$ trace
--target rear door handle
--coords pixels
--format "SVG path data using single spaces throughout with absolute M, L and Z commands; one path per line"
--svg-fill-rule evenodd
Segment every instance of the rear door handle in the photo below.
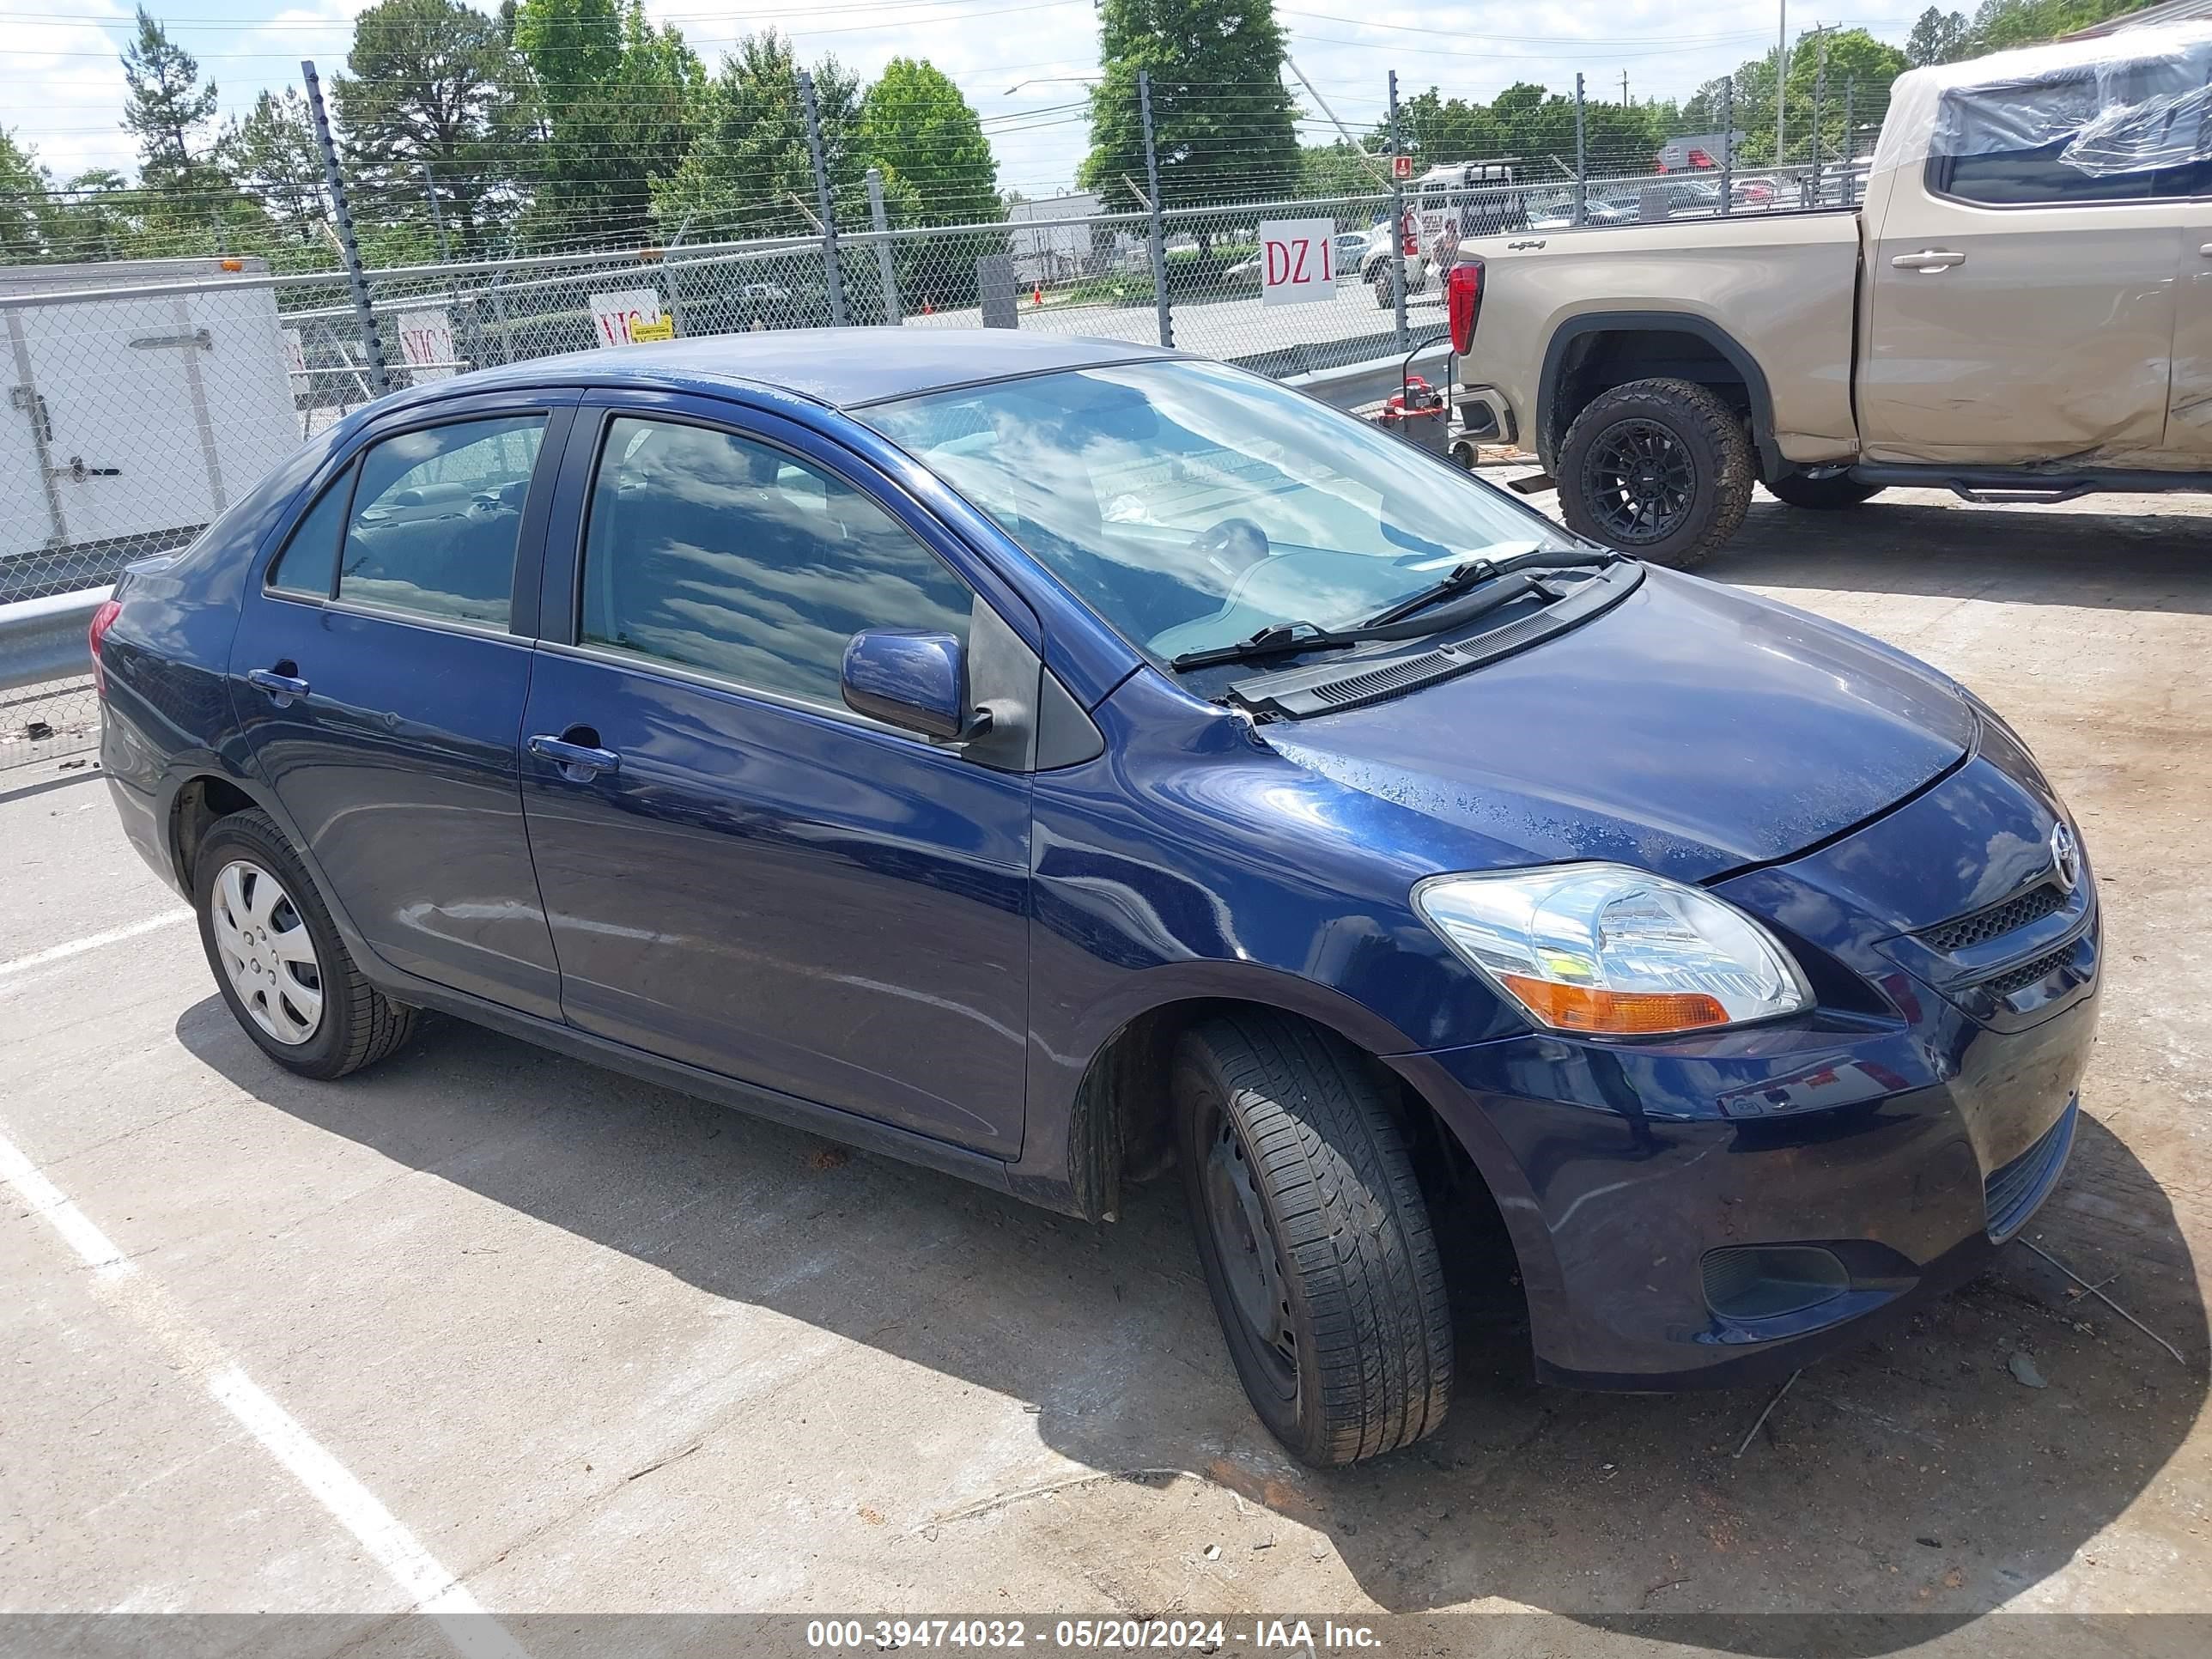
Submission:
M 2202 257 L 2212 258 L 2212 242 L 2208 242 L 2200 246 L 2199 252 Z
M 1943 249 L 1929 249 L 1893 257 L 1891 263 L 1894 269 L 1929 272 L 1936 271 L 1963 264 L 1967 256 L 1962 252 Z
M 540 734 L 530 737 L 526 745 L 531 753 L 556 764 L 563 777 L 572 781 L 587 781 L 602 772 L 611 774 L 619 771 L 620 756 L 606 749 L 568 742 L 551 736 Z
M 295 699 L 307 697 L 310 684 L 304 678 L 270 669 L 256 669 L 248 672 L 245 678 L 250 684 L 268 693 L 277 707 L 284 707 Z M 289 667 L 290 664 L 282 664 L 279 667 Z

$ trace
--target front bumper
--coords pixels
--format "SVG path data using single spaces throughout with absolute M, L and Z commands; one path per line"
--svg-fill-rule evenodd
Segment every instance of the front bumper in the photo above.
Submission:
M 1990 1030 L 1944 1003 L 1930 1030 L 1829 1019 L 1661 1045 L 1606 1045 L 1537 1034 L 1423 1057 L 1437 1070 L 1431 1097 L 1465 1145 L 1504 1151 L 1521 1181 L 1492 1183 L 1518 1249 L 1539 1376 L 1571 1385 L 1643 1390 L 1737 1385 L 1784 1374 L 1975 1274 L 2058 1182 L 2070 1141 L 2075 1091 L 2094 1035 L 2094 988 L 2024 1032 Z M 1809 1246 L 1836 1263 L 1831 1293 L 1776 1314 L 1743 1316 L 1741 1300 L 1715 1297 L 1716 1251 Z M 1977 1133 L 2001 1126 L 2009 1155 L 2001 1162 L 1978 1149 Z

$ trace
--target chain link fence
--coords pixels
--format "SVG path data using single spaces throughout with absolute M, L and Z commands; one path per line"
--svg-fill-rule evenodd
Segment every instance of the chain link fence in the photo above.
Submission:
M 1096 194 L 1019 204 L 1000 222 L 920 227 L 889 223 L 879 179 L 833 192 L 817 160 L 818 213 L 807 234 L 715 242 L 677 232 L 669 244 L 372 269 L 360 264 L 336 150 L 329 151 L 336 270 L 272 270 L 263 258 L 228 255 L 0 267 L 8 410 L 0 412 L 0 769 L 97 744 L 97 702 L 82 673 L 82 618 L 127 562 L 182 546 L 295 446 L 388 390 L 593 347 L 811 327 L 1000 327 L 1172 345 L 1285 378 L 1401 357 L 1443 332 L 1440 270 L 1468 235 L 1684 220 L 1855 202 L 1879 111 L 1861 104 L 1838 124 L 1839 139 L 1781 167 L 1737 167 L 1734 133 L 1682 137 L 1661 152 L 1454 165 L 1386 187 L 1383 157 L 1366 158 L 1375 189 L 1215 204 L 1107 211 Z M 1303 304 L 1271 306 L 1262 298 L 1261 226 L 1279 219 L 1329 223 L 1331 290 Z M 23 647 L 25 606 L 70 614 L 76 644 L 66 661 Z

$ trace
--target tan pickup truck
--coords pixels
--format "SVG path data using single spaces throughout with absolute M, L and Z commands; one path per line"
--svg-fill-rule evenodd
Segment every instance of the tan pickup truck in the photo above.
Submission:
M 1657 562 L 1687 566 L 1728 540 L 1744 519 L 1754 479 L 1796 507 L 1850 507 L 1890 485 L 1947 486 L 1972 499 L 2055 500 L 2096 490 L 2212 490 L 2212 27 L 2136 30 L 1909 73 L 1898 80 L 1859 207 L 1492 236 L 1466 242 L 1447 282 L 1465 438 L 1533 447 L 1558 485 L 1562 517 L 1577 532 Z

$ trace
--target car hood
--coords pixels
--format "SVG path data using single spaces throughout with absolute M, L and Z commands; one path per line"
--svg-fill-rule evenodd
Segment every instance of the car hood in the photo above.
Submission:
M 1496 866 L 1589 859 L 1614 860 L 1690 882 L 1789 856 L 1878 815 L 1957 764 L 1974 743 L 1977 720 L 1957 685 L 1935 670 L 1863 635 L 1738 590 L 1655 568 L 1626 600 L 1593 621 L 1528 651 L 1403 697 L 1340 714 L 1261 728 L 1278 753 L 1328 778 L 1474 832 L 1495 845 Z

